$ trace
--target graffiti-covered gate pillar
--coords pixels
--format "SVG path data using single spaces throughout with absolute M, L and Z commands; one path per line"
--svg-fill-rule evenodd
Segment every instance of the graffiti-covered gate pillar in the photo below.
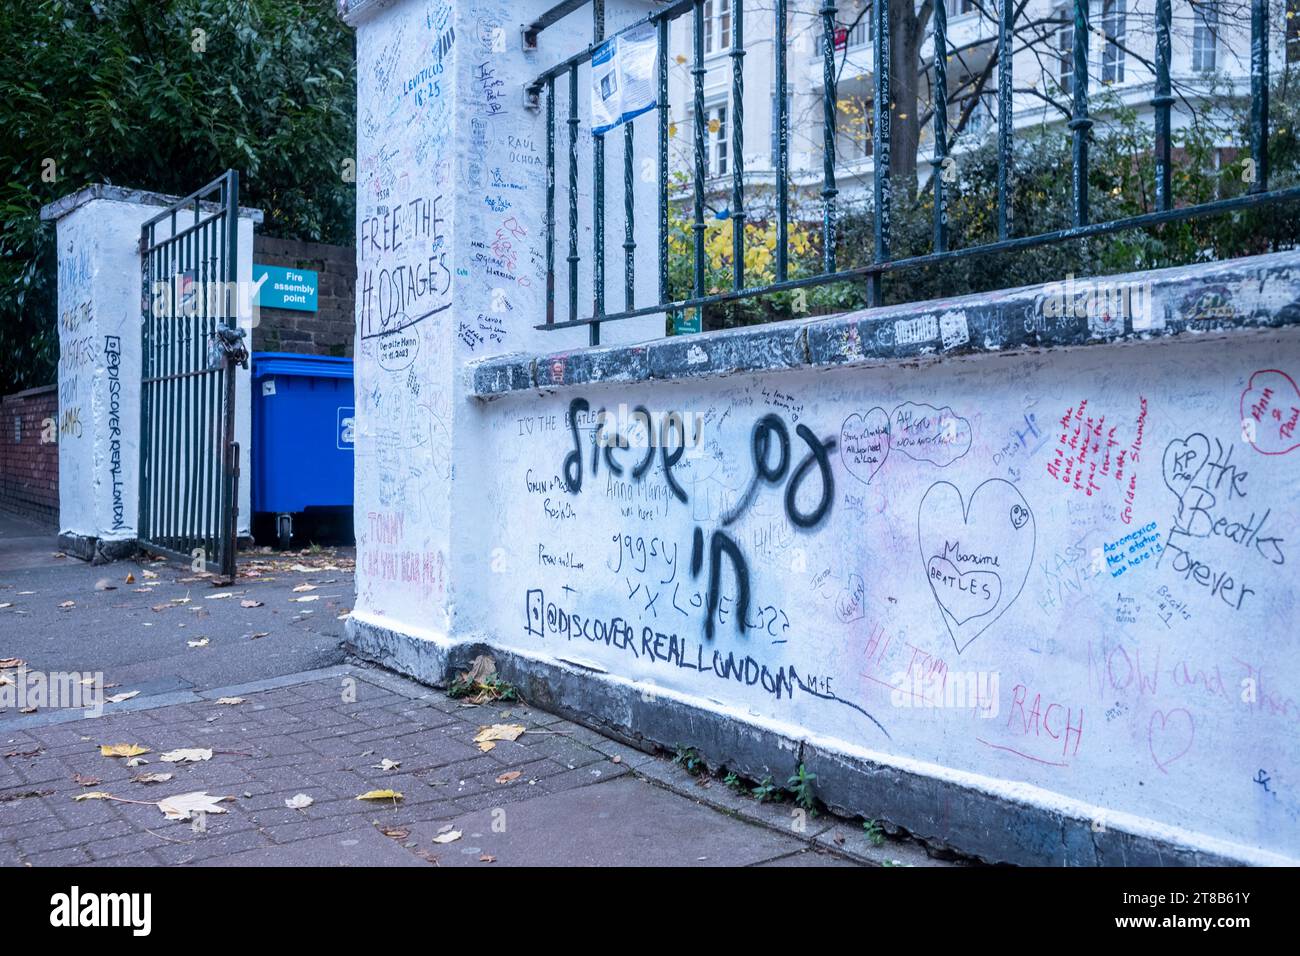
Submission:
M 524 88 L 542 69 L 583 49 L 594 39 L 591 9 L 587 6 L 541 33 L 536 49 L 525 51 L 523 29 L 555 5 L 549 0 L 356 0 L 340 3 L 340 13 L 357 31 L 358 78 L 357 213 L 356 479 L 357 599 L 350 626 L 372 635 L 388 631 L 426 638 L 432 651 L 468 639 L 465 610 L 476 601 L 476 583 L 491 572 L 494 550 L 477 533 L 484 505 L 482 476 L 492 466 L 477 453 L 482 428 L 461 371 L 467 361 L 513 352 L 588 344 L 586 328 L 547 334 L 534 328 L 546 318 L 548 245 L 563 265 L 569 239 L 563 214 L 554 244 L 548 243 L 548 147 L 569 155 L 569 124 L 557 122 L 557 140 L 547 141 L 547 105 L 529 101 Z M 594 151 L 589 118 L 590 81 L 585 67 L 576 79 L 583 110 L 574 130 L 578 178 L 576 240 L 588 256 L 593 244 L 592 164 Z M 656 246 L 655 177 L 637 175 L 631 183 L 636 237 L 651 263 Z M 611 191 L 604 219 L 608 267 L 622 270 L 626 194 Z M 663 333 L 662 315 L 621 322 L 605 334 L 609 343 L 640 341 Z M 605 30 L 611 34 L 654 8 L 651 3 L 620 0 L 605 4 Z M 656 301 L 658 272 L 649 265 L 635 278 L 641 302 Z M 608 137 L 607 163 L 623 163 L 622 135 Z M 595 295 L 588 275 L 576 291 L 585 304 Z M 552 300 L 569 301 L 562 278 Z
M 59 442 L 60 533 L 64 548 L 85 559 L 108 560 L 134 551 L 138 530 L 141 355 L 141 321 L 147 304 L 142 300 L 140 235 L 142 224 L 176 201 L 177 197 L 104 185 L 91 185 L 43 208 L 42 219 L 57 224 L 59 343 L 59 413 L 53 437 Z M 236 379 L 236 438 L 241 448 L 238 534 L 248 537 L 250 512 L 248 452 L 251 434 L 248 371 L 240 369 Z M 259 210 L 240 210 L 237 272 L 239 289 L 250 289 L 254 225 L 263 219 Z M 241 323 L 246 329 L 252 321 L 248 295 L 241 295 Z M 183 275 L 171 279 L 174 288 L 187 281 Z

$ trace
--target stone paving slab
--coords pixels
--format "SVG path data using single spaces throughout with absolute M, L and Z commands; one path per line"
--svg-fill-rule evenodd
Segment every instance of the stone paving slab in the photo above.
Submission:
M 430 862 L 411 852 L 395 840 L 372 828 L 355 831 L 238 853 L 211 861 L 211 865 L 225 867 L 325 866 L 330 867 L 409 867 L 430 866 Z
M 645 781 L 631 776 L 597 786 L 581 787 L 523 802 L 515 807 L 483 810 L 442 822 L 412 826 L 411 838 L 437 858 L 438 866 L 483 866 L 487 856 L 498 866 L 535 865 L 539 860 L 559 861 L 578 866 L 748 866 L 802 851 L 806 843 L 768 830 L 722 817 L 712 810 Z M 461 837 L 447 845 L 433 842 L 448 825 Z

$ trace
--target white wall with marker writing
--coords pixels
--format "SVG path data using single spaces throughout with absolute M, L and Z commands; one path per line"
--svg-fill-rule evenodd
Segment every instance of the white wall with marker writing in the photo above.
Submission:
M 479 414 L 487 439 L 479 528 L 484 556 L 469 602 L 492 639 L 521 653 L 571 662 L 610 676 L 832 739 L 849 751 L 883 754 L 1038 787 L 1066 798 L 1294 858 L 1300 856 L 1300 691 L 1295 639 L 1300 506 L 1300 342 L 1289 336 L 1237 345 L 1173 344 L 1006 358 L 958 360 L 922 369 L 883 369 L 736 377 L 701 384 L 590 388 L 493 400 Z M 666 447 L 646 447 L 646 417 L 658 444 L 669 421 Z M 672 412 L 682 417 L 689 444 L 683 452 Z

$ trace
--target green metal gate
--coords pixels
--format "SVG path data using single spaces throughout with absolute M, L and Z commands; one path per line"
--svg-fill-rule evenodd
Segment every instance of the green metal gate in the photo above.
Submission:
M 230 170 L 209 185 L 176 203 L 143 225 L 141 241 L 143 290 L 139 540 L 147 548 L 189 562 L 201 560 L 203 566 L 230 580 L 235 573 L 239 447 L 235 439 L 235 366 L 248 363 L 242 332 L 238 327 L 238 172 Z

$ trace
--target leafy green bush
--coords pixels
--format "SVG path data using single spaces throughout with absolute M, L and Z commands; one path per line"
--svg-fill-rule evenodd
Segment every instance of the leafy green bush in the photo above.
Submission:
M 0 167 L 7 173 L 0 185 L 0 370 L 5 392 L 53 382 L 58 355 L 54 227 L 39 221 L 39 207 L 96 181 L 186 196 L 230 167 L 241 172 L 241 203 L 265 211 L 264 235 L 350 244 L 354 233 L 355 186 L 342 178 L 343 163 L 355 152 L 355 61 L 353 32 L 336 17 L 334 0 L 90 0 L 30 0 L 0 5 Z

